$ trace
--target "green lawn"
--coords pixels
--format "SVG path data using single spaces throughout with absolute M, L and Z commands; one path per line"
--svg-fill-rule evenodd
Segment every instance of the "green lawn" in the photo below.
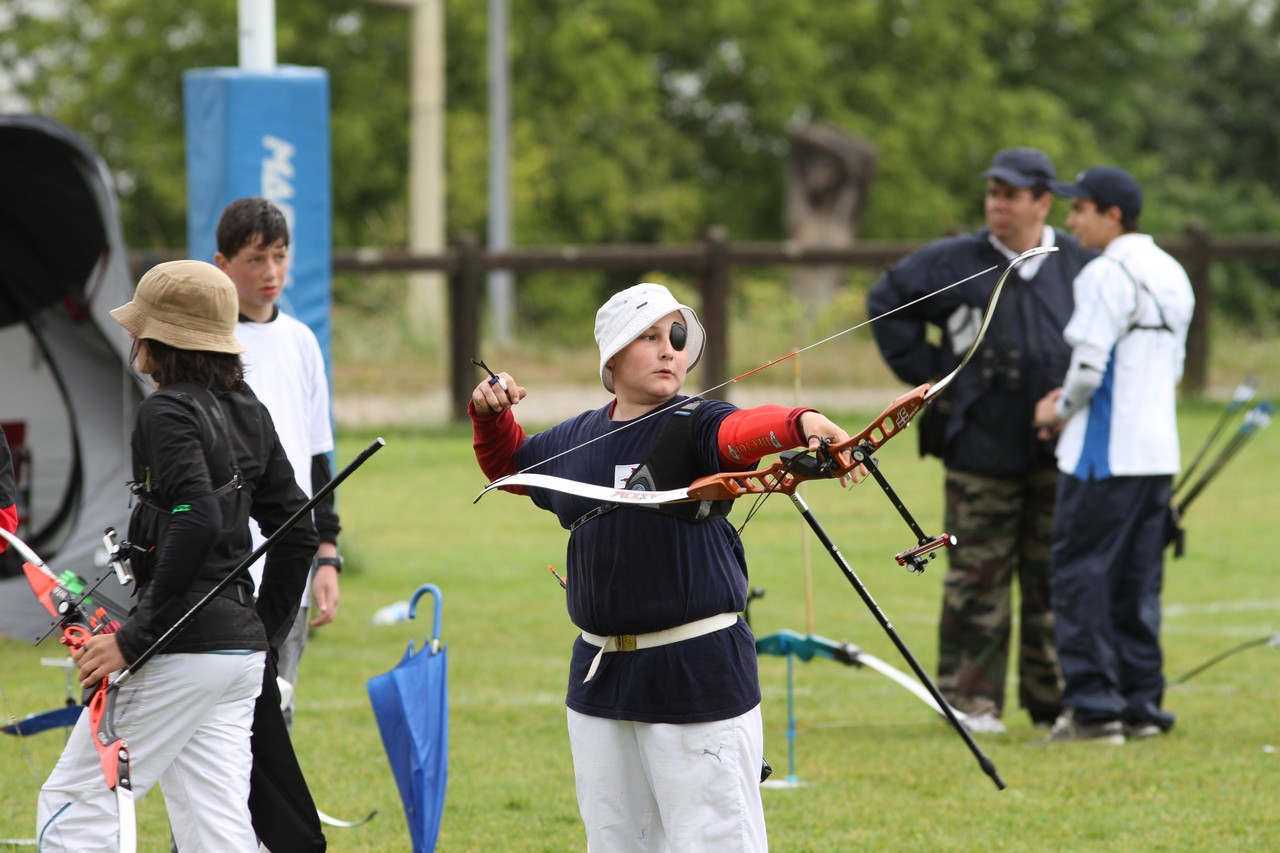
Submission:
M 348 820 L 377 808 L 379 815 L 363 827 L 327 831 L 334 851 L 398 851 L 410 849 L 402 811 L 365 692 L 365 681 L 397 663 L 409 639 L 421 643 L 430 620 L 371 627 L 371 613 L 429 581 L 442 587 L 450 685 L 450 777 L 440 847 L 449 851 L 582 851 L 586 847 L 577 814 L 562 704 L 568 651 L 574 632 L 547 564 L 563 571 L 564 531 L 525 499 L 498 493 L 471 504 L 484 482 L 471 457 L 469 433 L 445 430 L 385 434 L 388 445 L 343 487 L 340 495 L 347 560 L 339 622 L 314 634 L 303 664 L 295 736 L 318 806 Z M 1042 748 L 1024 715 L 1009 713 L 1009 734 L 978 739 L 1009 787 L 998 792 L 958 737 L 918 700 L 879 674 L 819 659 L 795 668 L 796 774 L 804 786 L 764 791 L 771 844 L 778 851 L 874 849 L 987 850 L 1272 850 L 1280 848 L 1280 813 L 1274 802 L 1280 778 L 1280 671 L 1276 649 L 1263 645 L 1232 657 L 1168 692 L 1166 704 L 1180 716 L 1170 736 L 1117 748 L 1086 745 Z M 1280 466 L 1276 432 L 1263 432 L 1189 513 L 1189 555 L 1167 565 L 1164 633 L 1168 674 L 1174 678 L 1226 649 L 1280 630 L 1280 589 L 1267 536 L 1275 514 L 1273 479 Z M 767 590 L 751 610 L 757 633 L 807 629 L 805 576 L 811 576 L 815 633 L 854 643 L 901 669 L 907 669 L 888 638 L 786 499 L 774 497 L 744 531 L 754 586 Z M 845 493 L 830 483 L 807 485 L 807 501 L 925 669 L 932 670 L 942 565 L 915 576 L 896 566 L 892 555 L 913 543 L 912 536 L 873 481 Z M 50 732 L 24 740 L 0 738 L 0 838 L 32 836 L 36 790 L 58 756 L 61 734 Z M 0 640 L 0 715 L 23 715 L 61 702 L 62 673 L 38 664 L 60 647 Z M 940 466 L 917 457 L 910 432 L 885 447 L 878 458 L 888 478 L 927 531 L 936 532 L 940 517 Z M 779 779 L 787 776 L 786 660 L 762 658 L 767 753 Z M 153 794 L 140 803 L 141 850 L 168 849 L 162 798 Z M 1184 458 L 1189 459 L 1217 416 L 1218 405 L 1183 407 Z M 375 434 L 343 434 L 339 462 L 352 458 Z M 839 419 L 859 427 L 871 412 Z

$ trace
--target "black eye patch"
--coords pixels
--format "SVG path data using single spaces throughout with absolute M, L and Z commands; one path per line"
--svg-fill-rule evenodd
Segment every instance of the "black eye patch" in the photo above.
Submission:
M 673 322 L 670 332 L 670 339 L 672 347 L 675 351 L 683 351 L 687 343 L 688 335 L 686 327 L 678 322 Z

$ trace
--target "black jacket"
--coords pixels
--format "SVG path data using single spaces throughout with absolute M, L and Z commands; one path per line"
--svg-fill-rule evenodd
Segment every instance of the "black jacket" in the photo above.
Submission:
M 248 518 L 257 519 L 268 536 L 306 503 L 267 411 L 249 389 L 239 393 L 205 390 L 183 382 L 154 393 L 139 406 L 132 441 L 136 502 L 128 537 L 135 550 L 133 563 L 138 582 L 138 604 L 117 635 L 126 660 L 132 661 L 253 550 Z M 164 650 L 171 653 L 223 650 L 265 650 L 282 642 L 292 624 L 318 542 L 312 521 L 306 517 L 269 552 L 255 611 L 251 581 L 234 585 L 215 600 Z M 238 473 L 242 486 L 214 495 Z
M 945 427 L 944 462 L 949 469 L 994 476 L 1022 475 L 1036 465 L 1053 464 L 1053 442 L 1037 441 L 1032 423 L 1035 403 L 1046 393 L 1062 384 L 1072 351 L 1061 334 L 1073 311 L 1073 280 L 1082 267 L 1098 253 L 1082 249 L 1072 236 L 1056 230 L 1057 252 L 1046 257 L 1036 275 L 1027 282 L 1015 271 L 1009 277 L 981 348 L 938 402 L 947 403 L 951 413 Z M 982 313 L 1007 260 L 989 241 L 989 231 L 985 230 L 936 241 L 912 253 L 886 272 L 870 290 L 867 301 L 869 316 L 877 317 L 928 295 L 918 303 L 878 320 L 873 326 L 880 352 L 898 377 L 913 385 L 933 382 L 950 372 L 959 362 L 947 323 L 965 305 Z M 995 265 L 1001 268 L 933 296 L 938 290 Z M 929 325 L 941 330 L 940 343 L 931 343 L 926 335 Z

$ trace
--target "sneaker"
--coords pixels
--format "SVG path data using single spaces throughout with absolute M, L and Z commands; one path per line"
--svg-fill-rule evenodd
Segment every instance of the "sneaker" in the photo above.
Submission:
M 1126 737 L 1132 739 L 1143 739 L 1155 737 L 1166 733 L 1167 729 L 1163 728 L 1157 723 L 1149 721 L 1135 723 L 1124 723 L 1123 726 Z
M 1125 729 L 1119 720 L 1091 723 L 1077 721 L 1072 710 L 1067 708 L 1054 724 L 1048 736 L 1037 743 L 1046 744 L 1073 742 L 1088 742 L 1121 745 L 1125 744 Z
M 991 711 L 986 711 L 979 713 L 965 716 L 961 718 L 961 722 L 972 734 L 1001 734 L 1006 733 L 1006 725 Z

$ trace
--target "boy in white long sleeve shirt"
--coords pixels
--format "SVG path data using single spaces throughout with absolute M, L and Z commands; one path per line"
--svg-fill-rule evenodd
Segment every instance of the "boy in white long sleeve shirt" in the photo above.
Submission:
M 1074 282 L 1075 309 L 1063 335 L 1074 350 L 1063 387 L 1047 394 L 1036 406 L 1036 424 L 1046 435 L 1061 430 L 1056 453 L 1061 477 L 1053 534 L 1051 580 L 1056 642 L 1064 678 L 1063 711 L 1046 742 L 1091 740 L 1115 743 L 1169 731 L 1175 716 L 1162 709 L 1164 682 L 1159 634 L 1163 560 L 1172 478 L 1179 468 L 1175 389 L 1182 376 L 1186 337 L 1194 308 L 1193 290 L 1181 265 L 1136 228 L 1143 202 L 1140 186 L 1126 171 L 1115 167 L 1094 167 L 1080 174 L 1074 183 L 1054 183 L 1054 191 L 1073 200 L 1067 224 L 1083 246 L 1103 250 L 1103 255 L 1086 265 Z

